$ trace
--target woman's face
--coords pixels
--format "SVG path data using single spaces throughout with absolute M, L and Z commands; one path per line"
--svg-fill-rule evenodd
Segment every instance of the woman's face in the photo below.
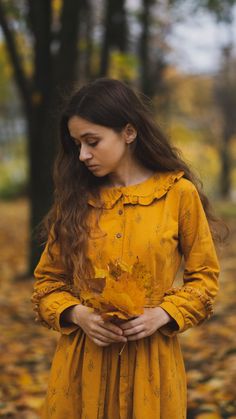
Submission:
M 136 138 L 136 131 L 129 123 L 119 134 L 110 128 L 92 123 L 78 116 L 72 116 L 68 122 L 68 127 L 71 137 L 78 146 L 80 151 L 79 158 L 94 175 L 100 177 L 108 175 L 112 173 L 118 173 L 123 166 L 128 157 L 130 158 L 130 151 L 128 145 L 130 143 Z

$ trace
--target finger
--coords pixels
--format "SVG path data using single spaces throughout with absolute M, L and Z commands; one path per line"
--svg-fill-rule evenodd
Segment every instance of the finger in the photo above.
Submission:
M 123 330 L 119 329 L 119 333 L 116 332 L 118 331 L 114 331 L 114 329 L 108 325 L 104 324 L 105 325 L 100 325 L 100 326 L 104 332 L 105 330 L 107 335 L 108 332 L 108 335 L 113 337 L 113 338 L 115 337 L 119 339 L 123 336 Z
M 114 342 L 114 340 L 107 337 L 101 335 L 97 333 L 95 334 L 97 335 L 92 335 L 91 333 L 90 338 L 94 340 L 95 339 L 96 339 L 103 342 L 104 343 L 105 343 L 109 344 Z
M 118 335 L 123 335 L 123 332 L 121 328 L 115 325 L 108 321 L 105 321 L 101 320 L 103 321 L 98 323 L 104 328 L 111 331 L 112 332 Z
M 143 324 L 136 326 L 126 330 L 124 330 L 124 336 L 126 336 L 126 337 L 131 335 L 135 335 L 139 333 L 144 332 L 144 328 Z
M 130 320 L 124 323 L 122 323 L 120 327 L 121 327 L 123 331 L 137 326 L 141 324 L 143 321 L 142 317 L 140 316 L 132 320 Z
M 114 341 L 122 342 L 126 342 L 128 340 L 122 335 L 118 335 L 101 326 L 97 326 L 96 329 L 92 330 L 91 332 L 95 337 L 96 335 L 103 336 L 103 338 L 109 339 L 113 342 Z
M 144 338 L 148 336 L 144 330 L 143 332 L 137 333 L 139 334 L 132 335 L 127 337 L 128 341 L 133 341 L 138 340 Z
M 95 339 L 92 339 L 95 344 L 101 347 L 105 347 L 110 345 L 110 343 L 106 343 L 98 339 L 94 338 Z

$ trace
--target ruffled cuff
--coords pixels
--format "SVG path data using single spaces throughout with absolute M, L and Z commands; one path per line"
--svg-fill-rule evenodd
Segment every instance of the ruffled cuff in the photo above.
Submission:
M 180 288 L 173 288 L 165 293 L 164 301 L 159 305 L 172 317 L 175 322 L 171 322 L 164 326 L 159 329 L 165 335 L 169 336 L 173 336 L 178 333 L 182 332 L 193 326 L 201 323 L 212 315 L 213 311 L 212 299 L 208 297 L 199 290 L 192 287 L 187 286 Z
M 45 327 L 51 328 L 63 334 L 70 334 L 80 327 L 79 326 L 71 323 L 65 324 L 60 324 L 61 314 L 68 308 L 77 305 L 81 304 L 79 299 L 68 292 L 64 291 L 58 291 L 45 296 L 37 302 L 35 302 L 35 306 L 34 311 L 36 312 L 36 316 L 35 321 L 42 323 Z

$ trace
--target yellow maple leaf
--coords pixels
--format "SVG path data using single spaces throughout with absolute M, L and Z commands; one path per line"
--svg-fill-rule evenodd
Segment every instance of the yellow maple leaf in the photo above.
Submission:
M 142 314 L 145 300 L 145 294 L 144 290 L 140 289 L 137 285 L 136 281 L 131 278 L 129 274 L 125 273 L 120 276 L 119 281 L 114 281 L 110 280 L 106 285 L 102 293 L 104 300 L 108 301 L 118 309 L 126 313 L 131 316 Z
M 106 278 L 107 274 L 107 271 L 106 270 L 95 267 L 94 270 L 95 274 L 95 278 Z
M 109 312 L 103 313 L 101 315 L 104 320 L 111 320 L 115 323 L 119 324 L 119 323 L 129 319 L 129 315 L 128 317 L 127 314 L 123 313 L 120 311 L 113 311 Z
M 94 278 L 85 280 L 80 293 L 80 297 L 85 305 L 92 307 L 96 310 L 98 310 L 104 319 L 109 319 L 113 321 L 123 321 L 140 315 L 144 312 L 145 297 L 148 286 L 150 283 L 150 274 L 146 271 L 145 266 L 141 264 L 137 261 L 132 267 L 124 263 L 109 262 L 107 271 L 96 268 L 94 270 L 96 277 Z

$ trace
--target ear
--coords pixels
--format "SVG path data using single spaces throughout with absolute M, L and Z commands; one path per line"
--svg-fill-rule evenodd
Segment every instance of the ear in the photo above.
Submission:
M 124 136 L 124 137 L 126 144 L 130 144 L 136 139 L 137 135 L 137 131 L 129 122 L 125 127 L 123 132 Z

